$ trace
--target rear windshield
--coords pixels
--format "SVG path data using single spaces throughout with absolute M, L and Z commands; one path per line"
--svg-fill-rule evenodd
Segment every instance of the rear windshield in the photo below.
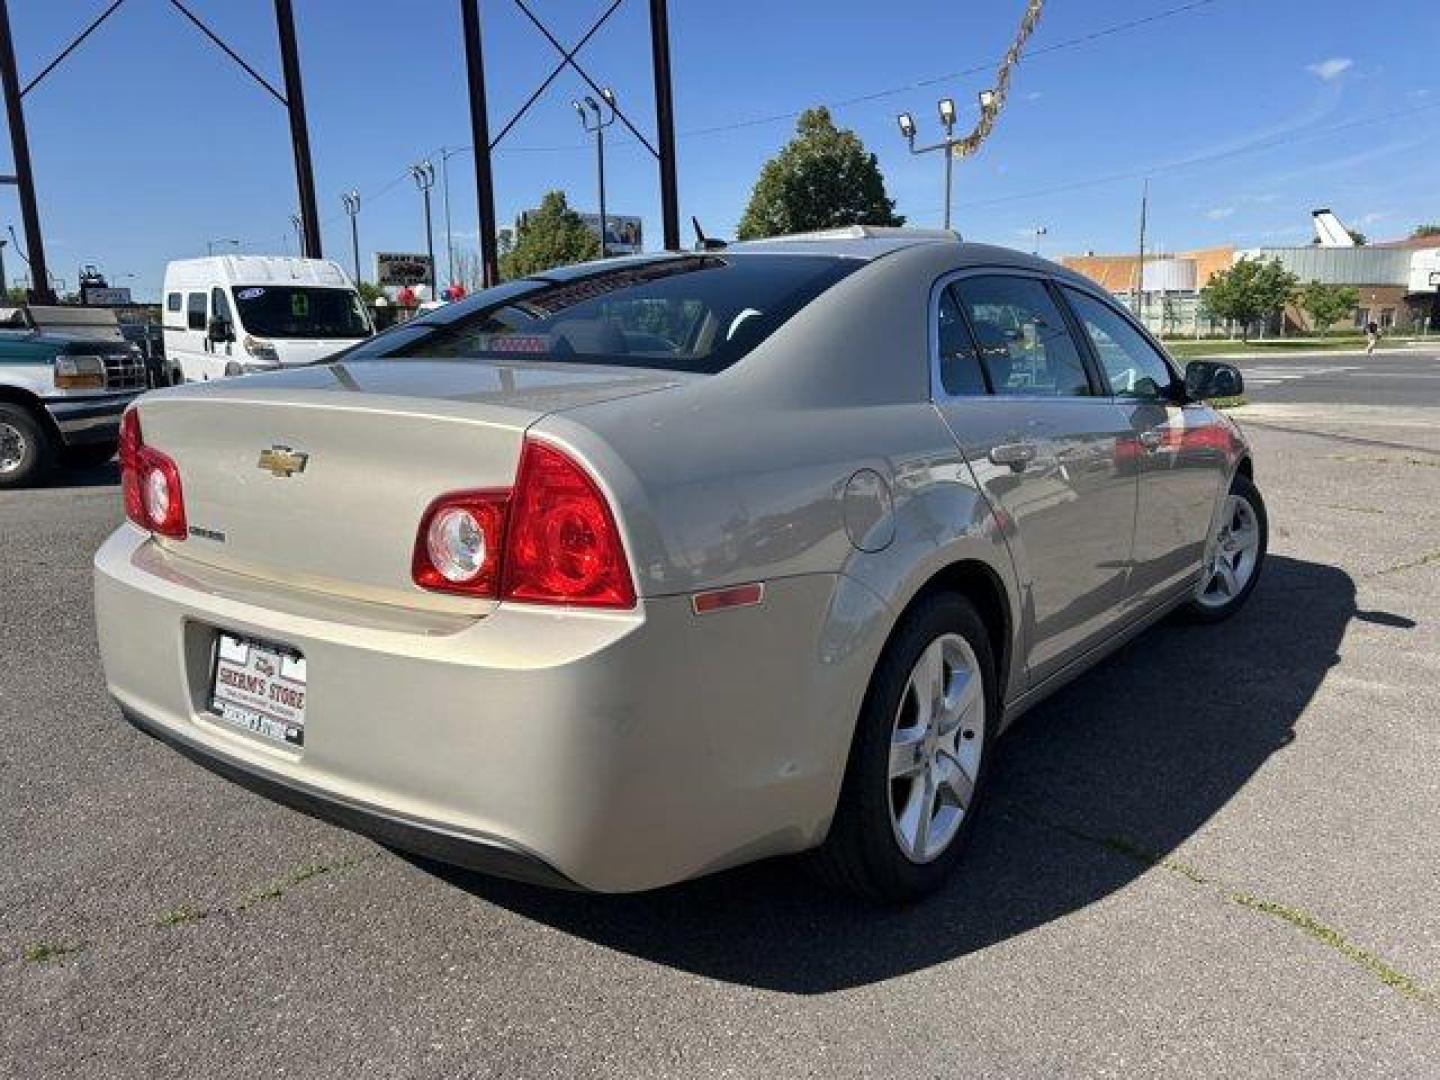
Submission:
M 371 329 L 357 294 L 349 289 L 266 285 L 262 286 L 236 286 L 233 290 L 240 322 L 245 331 L 258 336 L 286 339 L 313 339 L 360 338 L 370 336 Z
M 406 343 L 390 355 L 414 358 L 526 359 L 630 366 L 699 373 L 717 373 L 742 358 L 803 306 L 863 263 L 826 256 L 766 254 L 728 255 L 708 254 L 625 264 L 559 282 L 535 281 L 528 290 L 515 283 L 475 295 L 465 304 L 474 309 Z

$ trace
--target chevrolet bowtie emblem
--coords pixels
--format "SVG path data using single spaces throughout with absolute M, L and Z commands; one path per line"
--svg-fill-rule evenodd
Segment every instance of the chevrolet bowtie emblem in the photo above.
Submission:
M 308 460 L 308 454 L 297 452 L 286 446 L 275 445 L 268 449 L 261 451 L 258 460 L 258 467 L 266 470 L 278 477 L 289 477 L 305 470 Z

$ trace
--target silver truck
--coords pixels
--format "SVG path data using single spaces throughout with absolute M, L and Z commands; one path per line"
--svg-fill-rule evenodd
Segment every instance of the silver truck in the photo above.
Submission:
M 0 308 L 0 489 L 39 483 L 57 466 L 84 467 L 102 464 L 115 454 L 120 418 L 126 406 L 148 386 L 143 354 L 122 337 L 113 313 L 102 309 L 64 308 Z

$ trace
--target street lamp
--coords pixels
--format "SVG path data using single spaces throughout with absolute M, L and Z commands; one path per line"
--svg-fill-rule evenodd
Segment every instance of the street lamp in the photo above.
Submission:
M 914 143 L 918 130 L 913 116 L 907 112 L 900 113 L 897 117 L 897 124 L 912 153 L 916 155 L 943 150 L 945 159 L 944 182 L 945 193 L 943 227 L 951 228 L 951 202 L 954 149 L 965 141 L 954 136 L 957 111 L 954 99 L 946 97 L 937 101 L 937 112 L 945 134 L 944 139 L 931 145 L 918 147 Z M 995 107 L 995 96 L 993 91 L 987 90 L 979 93 L 978 100 L 982 118 Z
M 601 257 L 605 258 L 608 254 L 607 243 L 607 223 L 604 163 L 604 129 L 614 123 L 616 116 L 615 105 L 616 99 L 612 90 L 608 86 L 599 92 L 609 111 L 609 118 L 605 118 L 602 108 L 593 97 L 586 95 L 583 100 L 584 104 L 579 101 L 572 101 L 572 105 L 579 115 L 585 131 L 594 133 L 596 137 Z
M 357 190 L 353 189 L 341 196 L 344 209 L 350 220 L 352 239 L 352 252 L 355 280 L 357 286 L 361 279 L 360 272 L 358 236 L 358 215 L 361 204 L 361 198 Z
M 436 272 L 433 245 L 433 235 L 430 193 L 435 181 L 435 170 L 432 162 L 427 159 L 410 167 L 410 173 L 423 197 L 427 250 L 430 266 L 430 300 L 435 300 L 438 296 L 436 285 Z
M 226 244 L 233 246 L 238 250 L 240 243 L 240 239 L 233 239 L 219 238 L 215 239 L 207 240 L 206 244 L 207 248 L 207 255 L 213 255 L 215 246 Z
M 1040 238 L 1049 234 L 1046 226 L 1042 225 L 1037 225 L 1032 230 L 1035 240 L 1035 245 L 1032 253 L 1038 256 L 1039 252 Z
M 452 235 L 448 174 L 448 160 L 452 156 L 471 151 L 473 147 L 441 147 L 440 152 L 442 159 L 442 201 L 445 225 L 447 260 L 447 279 L 453 284 L 455 280 L 454 256 L 455 252 Z
M 296 234 L 297 242 L 297 250 L 303 255 L 306 250 L 304 240 L 304 220 L 299 212 L 290 214 L 290 220 Z

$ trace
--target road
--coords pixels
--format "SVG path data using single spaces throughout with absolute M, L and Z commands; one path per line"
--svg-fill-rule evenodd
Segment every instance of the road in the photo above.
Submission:
M 113 468 L 47 490 L 0 494 L 0 866 L 0 1075 L 22 1077 L 409 1077 L 1136 1076 L 1292 1077 L 1434 1075 L 1440 1055 L 1440 533 L 1440 386 L 1435 357 L 1407 359 L 1410 382 L 1388 378 L 1390 357 L 1357 376 L 1353 357 L 1296 358 L 1245 364 L 1255 404 L 1239 413 L 1252 435 L 1273 524 L 1271 559 L 1248 608 L 1221 628 L 1165 623 L 1037 709 L 1007 737 L 962 876 L 938 897 L 908 910 L 876 912 L 824 894 L 794 862 L 783 860 L 636 897 L 552 893 L 426 865 L 247 794 L 128 728 L 107 701 L 95 657 L 87 560 L 120 515 Z
M 1233 360 L 1244 374 L 1247 397 L 1255 401 L 1284 403 L 1351 404 L 1406 407 L 1440 400 L 1440 342 L 1433 348 L 1409 347 L 1386 348 L 1369 357 L 1361 353 L 1315 353 L 1291 355 L 1271 355 Z

